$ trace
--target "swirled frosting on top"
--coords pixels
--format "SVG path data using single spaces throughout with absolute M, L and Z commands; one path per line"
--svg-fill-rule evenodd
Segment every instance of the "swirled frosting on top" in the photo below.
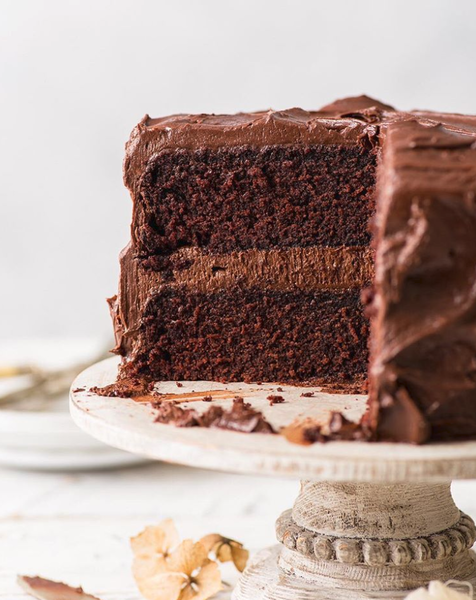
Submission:
M 214 148 L 240 146 L 262 146 L 296 144 L 376 145 L 380 122 L 385 114 L 392 115 L 392 108 L 366 96 L 349 98 L 324 107 L 319 111 L 307 111 L 297 108 L 280 111 L 272 110 L 232 115 L 219 115 L 209 114 L 191 115 L 181 114 L 160 118 L 152 118 L 146 115 L 134 129 L 126 146 L 126 153 L 124 163 L 124 182 L 133 195 L 138 186 L 146 166 L 153 155 L 167 149 L 184 148 L 189 149 Z

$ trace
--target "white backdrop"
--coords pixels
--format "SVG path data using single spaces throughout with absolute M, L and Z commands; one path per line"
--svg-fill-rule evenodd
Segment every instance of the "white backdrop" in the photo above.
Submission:
M 340 96 L 367 93 L 402 108 L 420 107 L 476 113 L 476 0 L 177 0 L 0 0 L 0 283 L 0 335 L 8 337 L 109 334 L 110 325 L 104 298 L 115 293 L 118 273 L 117 255 L 128 239 L 131 202 L 122 184 L 121 166 L 124 143 L 136 122 L 148 111 L 153 117 L 179 111 L 218 112 L 297 106 L 313 109 Z

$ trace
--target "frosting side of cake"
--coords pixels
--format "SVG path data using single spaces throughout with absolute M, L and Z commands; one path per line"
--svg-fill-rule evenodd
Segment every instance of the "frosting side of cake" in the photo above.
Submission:
M 389 125 L 384 142 L 384 153 L 381 167 L 376 222 L 376 266 L 371 355 L 371 419 L 380 439 L 420 443 L 430 439 L 452 439 L 476 436 L 476 158 L 475 119 L 440 115 L 441 120 L 448 119 L 449 126 L 435 120 L 410 120 Z

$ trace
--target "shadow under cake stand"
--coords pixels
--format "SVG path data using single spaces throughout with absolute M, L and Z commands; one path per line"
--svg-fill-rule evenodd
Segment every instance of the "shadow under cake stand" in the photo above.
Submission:
M 84 430 L 106 444 L 146 457 L 198 467 L 251 474 L 284 476 L 301 479 L 301 489 L 293 507 L 278 518 L 276 528 L 279 545 L 263 550 L 250 561 L 233 594 L 233 600 L 299 600 L 365 598 L 401 598 L 410 589 L 425 585 L 432 579 L 476 581 L 476 557 L 471 549 L 476 537 L 474 521 L 455 506 L 450 491 L 451 480 L 476 478 L 476 441 L 415 446 L 401 444 L 341 442 L 303 446 L 290 443 L 283 436 L 239 433 L 221 429 L 179 428 L 154 422 L 154 411 L 150 404 L 98 396 L 88 391 L 91 387 L 108 385 L 116 380 L 118 360 L 112 357 L 91 367 L 77 378 L 72 387 L 70 406 L 73 419 Z M 211 405 L 196 398 L 211 395 L 214 403 L 229 407 L 234 396 L 240 396 L 260 410 L 276 428 L 304 414 L 324 419 L 330 410 L 339 410 L 355 421 L 365 409 L 365 396 L 315 393 L 313 397 L 301 397 L 310 388 L 303 388 L 274 384 L 250 385 L 238 383 L 194 382 L 162 382 L 156 385 L 160 392 L 200 411 Z M 281 395 L 286 402 L 271 406 L 267 398 L 271 394 Z

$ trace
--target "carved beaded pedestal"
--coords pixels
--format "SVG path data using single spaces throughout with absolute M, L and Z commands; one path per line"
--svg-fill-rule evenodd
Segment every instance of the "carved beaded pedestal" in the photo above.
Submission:
M 71 414 L 78 425 L 95 437 L 113 446 L 148 457 L 200 467 L 250 473 L 285 476 L 301 479 L 301 489 L 293 507 L 278 518 L 276 528 L 279 545 L 263 550 L 251 560 L 233 594 L 233 600 L 329 600 L 375 598 L 401 598 L 411 589 L 427 584 L 431 579 L 456 579 L 476 582 L 476 561 L 471 549 L 476 537 L 474 521 L 455 506 L 450 491 L 450 480 L 476 478 L 476 441 L 421 446 L 336 442 L 306 447 L 292 444 L 279 435 L 245 434 L 221 430 L 193 428 L 181 429 L 155 423 L 150 404 L 121 399 L 100 397 L 89 392 L 90 387 L 112 384 L 117 374 L 117 358 L 101 362 L 82 373 L 72 385 Z M 266 397 L 276 391 L 276 385 L 221 384 L 214 382 L 183 382 L 179 390 L 175 382 L 157 383 L 161 393 L 199 411 L 208 409 L 209 404 L 196 401 L 197 396 L 212 396 L 214 403 L 227 406 L 237 394 L 259 409 L 276 429 L 305 414 L 324 419 L 330 410 L 342 410 L 350 419 L 357 419 L 365 408 L 365 398 L 361 397 L 315 393 L 312 398 L 302 396 L 303 388 L 279 386 L 284 403 L 271 407 Z
M 266 571 L 260 563 L 260 557 L 247 570 L 234 595 L 235 600 L 256 598 L 283 599 L 300 598 L 373 597 L 381 592 L 387 597 L 399 597 L 411 589 L 427 584 L 429 580 L 439 579 L 445 581 L 449 579 L 473 580 L 475 573 L 474 557 L 470 550 L 475 540 L 476 532 L 473 520 L 457 509 L 451 497 L 450 484 L 408 484 L 378 485 L 366 483 L 322 483 L 303 481 L 300 492 L 293 509 L 283 513 L 277 522 L 277 537 L 284 547 L 270 560 L 278 563 L 278 576 L 269 569 L 266 577 L 258 576 Z

